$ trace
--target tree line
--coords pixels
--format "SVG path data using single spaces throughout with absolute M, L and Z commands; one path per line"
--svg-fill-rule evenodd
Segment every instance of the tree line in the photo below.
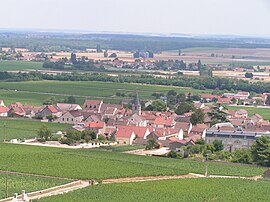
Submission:
M 127 83 L 134 83 L 149 84 L 169 86 L 189 87 L 194 89 L 207 90 L 205 89 L 217 90 L 240 91 L 245 91 L 249 92 L 262 93 L 269 92 L 270 86 L 270 82 L 255 82 L 253 83 L 248 81 L 228 78 L 208 77 L 206 80 L 205 77 L 183 76 L 182 77 L 163 78 L 146 75 L 135 76 L 135 75 L 130 76 L 122 75 L 116 76 L 118 77 L 108 75 L 103 73 L 64 73 L 55 75 L 49 74 L 44 74 L 36 72 L 26 73 L 18 73 L 0 72 L 0 80 L 5 81 L 24 81 L 47 80 L 72 81 L 100 81 L 104 82 Z

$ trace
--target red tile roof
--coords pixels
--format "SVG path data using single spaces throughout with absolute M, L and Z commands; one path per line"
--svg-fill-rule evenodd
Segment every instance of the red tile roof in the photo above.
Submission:
M 0 107 L 0 113 L 6 113 L 10 110 L 9 109 L 8 107 Z
M 58 111 L 54 106 L 48 105 L 47 108 L 49 110 L 53 113 L 57 113 Z
M 105 124 L 104 122 L 88 122 L 85 124 L 85 128 L 87 128 L 100 129 L 104 128 Z
M 172 126 L 175 122 L 173 118 L 166 118 L 162 117 L 160 118 L 156 118 L 154 122 L 154 124 L 159 125 L 163 125 Z
M 153 130 L 153 128 L 149 127 L 133 126 L 124 126 L 120 125 L 122 126 L 118 126 L 118 129 L 117 134 L 120 131 L 129 131 L 134 132 L 134 134 L 141 138 L 145 138 L 144 137 L 147 131 L 148 128 L 149 132 L 152 132 Z

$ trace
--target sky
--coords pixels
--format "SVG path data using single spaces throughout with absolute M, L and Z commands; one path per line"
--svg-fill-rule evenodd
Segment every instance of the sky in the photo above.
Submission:
M 211 34 L 234 35 L 251 35 L 270 36 L 270 0 L 7 0 L 1 2 L 0 13 L 0 28 L 5 29 L 27 29 L 50 30 L 82 30 L 94 32 L 106 31 L 111 32 L 140 33 L 162 33 L 167 34 L 171 33 L 188 34 Z

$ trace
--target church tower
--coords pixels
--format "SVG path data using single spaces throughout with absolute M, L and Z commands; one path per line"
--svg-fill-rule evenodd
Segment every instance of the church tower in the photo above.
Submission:
M 139 96 L 137 91 L 136 96 L 134 100 L 132 105 L 132 109 L 133 113 L 135 113 L 139 115 L 141 115 L 141 106 Z

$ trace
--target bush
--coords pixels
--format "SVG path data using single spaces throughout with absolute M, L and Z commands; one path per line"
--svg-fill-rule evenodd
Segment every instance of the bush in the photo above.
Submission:
M 250 150 L 246 149 L 238 149 L 240 150 L 236 150 L 232 155 L 232 160 L 230 161 L 238 163 L 251 164 L 252 162 L 252 155 Z
M 167 157 L 172 158 L 182 158 L 184 157 L 180 154 L 182 153 L 178 153 L 174 151 L 170 151 L 167 156 Z
M 64 144 L 71 145 L 75 143 L 75 141 L 69 138 L 63 138 L 60 140 L 61 144 Z

